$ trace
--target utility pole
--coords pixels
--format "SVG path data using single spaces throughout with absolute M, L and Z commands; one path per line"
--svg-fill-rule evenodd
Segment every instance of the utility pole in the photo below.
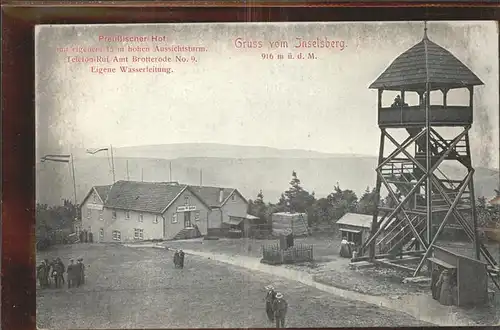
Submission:
M 112 167 L 113 183 L 113 185 L 116 181 L 115 176 L 115 174 L 114 159 L 112 146 L 110 145 L 111 162 Z
M 127 178 L 127 181 L 130 181 L 129 172 L 128 160 L 127 158 L 126 163 Z
M 77 197 L 76 186 L 75 169 L 74 165 L 73 154 L 71 154 L 71 158 L 72 174 L 73 183 L 74 193 L 74 198 L 75 208 L 77 204 Z
M 170 160 L 169 165 L 169 181 L 172 182 L 172 165 Z
M 202 169 L 200 169 L 200 188 L 202 185 Z
M 144 179 L 143 172 L 143 168 L 141 168 L 141 180 L 143 183 Z

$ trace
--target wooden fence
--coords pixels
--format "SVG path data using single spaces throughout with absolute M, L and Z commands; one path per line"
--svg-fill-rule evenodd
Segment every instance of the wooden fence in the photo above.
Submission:
M 261 262 L 271 264 L 286 264 L 302 262 L 313 261 L 313 246 L 309 245 L 301 244 L 292 246 L 285 250 L 281 250 L 278 243 L 272 245 L 262 246 L 262 250 L 263 256 Z

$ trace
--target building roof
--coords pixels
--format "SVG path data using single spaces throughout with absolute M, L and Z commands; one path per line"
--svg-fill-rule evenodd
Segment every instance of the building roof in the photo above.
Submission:
M 94 188 L 96 192 L 104 203 L 106 202 L 108 195 L 111 189 L 112 185 L 107 185 L 105 186 L 94 186 Z
M 355 213 L 346 213 L 344 216 L 339 219 L 336 223 L 339 225 L 346 225 L 359 227 L 366 228 L 370 229 L 372 223 L 373 217 L 372 215 L 368 215 Z M 379 222 L 381 218 L 382 217 L 379 217 Z
M 112 186 L 105 204 L 106 207 L 126 210 L 141 211 L 151 213 L 162 213 L 168 205 L 176 199 L 187 187 L 186 185 L 175 185 L 167 183 L 157 182 L 116 181 Z
M 232 188 L 213 187 L 207 186 L 189 186 L 191 191 L 193 192 L 202 199 L 203 199 L 205 203 L 211 207 L 221 207 L 229 197 L 236 189 Z M 221 190 L 223 193 L 222 200 L 220 200 L 220 194 Z
M 374 89 L 399 90 L 406 90 L 413 91 L 425 89 L 426 79 L 426 59 L 427 57 L 429 81 L 431 85 L 431 90 L 436 90 L 442 88 L 459 88 L 484 84 L 470 69 L 446 49 L 429 40 L 425 32 L 423 39 L 418 43 L 397 57 L 389 66 L 368 88 Z
M 221 207 L 229 198 L 234 193 L 238 194 L 246 201 L 236 189 L 232 188 L 228 188 L 191 186 L 182 184 L 165 182 L 147 182 L 127 181 L 121 180 L 112 185 L 102 186 L 96 186 L 92 188 L 82 203 L 83 204 L 92 191 L 95 190 L 103 201 L 106 207 L 119 209 L 152 213 L 163 213 L 168 206 L 181 194 L 181 192 L 187 189 L 203 203 L 208 207 Z M 222 201 L 219 200 L 220 196 L 220 191 L 222 191 Z

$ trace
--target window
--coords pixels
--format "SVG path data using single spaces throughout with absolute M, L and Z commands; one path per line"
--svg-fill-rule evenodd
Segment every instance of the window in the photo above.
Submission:
M 89 208 L 87 208 L 87 218 L 90 219 L 91 217 L 91 211 L 93 211 Z
M 185 196 L 184 198 L 185 202 L 185 206 L 188 206 L 189 204 L 189 196 Z
M 139 222 L 143 222 L 143 214 L 141 213 L 139 213 L 138 220 Z
M 141 240 L 145 239 L 144 238 L 143 231 L 143 229 L 136 228 L 135 230 L 134 228 L 134 239 Z
M 160 216 L 156 215 L 153 220 L 154 225 L 155 224 L 159 223 L 159 220 Z
M 235 199 L 235 194 L 233 193 L 231 197 L 231 200 L 234 201 Z
M 98 203 L 98 199 L 96 194 L 93 194 L 93 203 Z
M 121 241 L 121 235 L 120 231 L 116 231 L 116 230 L 112 232 L 112 239 L 117 241 Z
M 177 213 L 176 213 L 172 215 L 172 223 L 177 223 L 178 221 L 177 217 Z
M 126 211 L 125 216 L 126 219 L 130 219 L 130 212 L 128 211 Z
M 117 215 L 116 211 L 112 211 L 112 219 L 115 220 L 116 220 L 117 216 Z
M 195 221 L 198 222 L 200 221 L 200 211 L 196 211 L 195 214 Z
M 105 220 L 103 218 L 103 212 L 102 209 L 99 213 L 99 220 L 101 221 Z
M 102 239 L 104 236 L 104 229 L 102 228 L 100 228 L 99 233 L 99 237 Z

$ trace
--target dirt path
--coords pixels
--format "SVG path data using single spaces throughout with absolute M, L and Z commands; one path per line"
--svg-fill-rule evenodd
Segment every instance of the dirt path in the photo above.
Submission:
M 260 263 L 259 258 L 242 256 L 232 256 L 210 252 L 204 252 L 184 249 L 184 253 L 203 257 L 218 262 L 229 264 L 251 270 L 263 272 L 271 275 L 296 281 L 323 291 L 346 299 L 360 301 L 408 314 L 422 321 L 432 323 L 441 326 L 474 326 L 480 324 L 464 317 L 458 317 L 456 312 L 453 311 L 453 307 L 444 306 L 433 300 L 427 295 L 409 295 L 398 297 L 394 299 L 384 297 L 374 296 L 359 293 L 334 287 L 316 282 L 311 274 L 301 271 L 275 266 Z M 152 247 L 161 248 L 166 248 L 161 245 L 152 245 Z

